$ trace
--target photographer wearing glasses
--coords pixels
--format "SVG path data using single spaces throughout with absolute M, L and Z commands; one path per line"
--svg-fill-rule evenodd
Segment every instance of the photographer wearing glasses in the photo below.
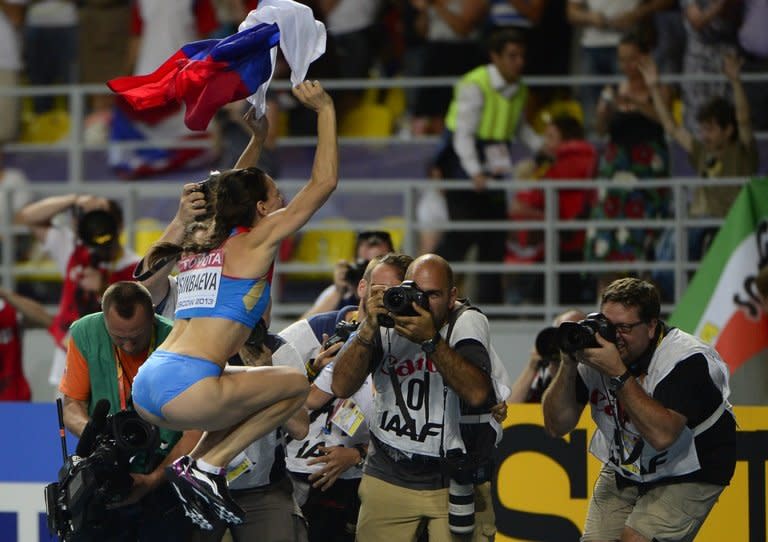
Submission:
M 559 341 L 562 359 L 558 373 L 543 397 L 545 427 L 554 436 L 562 436 L 574 429 L 588 402 L 597 428 L 589 450 L 604 463 L 592 495 L 582 541 L 641 541 L 661 540 L 692 541 L 723 490 L 729 484 L 735 468 L 735 421 L 729 401 L 728 368 L 715 350 L 698 339 L 661 321 L 659 294 L 653 284 L 634 278 L 623 278 L 613 282 L 603 291 L 599 315 L 595 312 L 579 323 L 565 323 L 560 326 Z
M 473 457 L 463 436 L 462 403 L 478 418 L 490 418 L 489 410 L 496 400 L 491 375 L 490 335 L 487 318 L 478 310 L 468 310 L 458 301 L 451 268 L 443 258 L 432 253 L 415 258 L 406 273 L 406 281 L 395 287 L 372 284 L 366 307 L 366 317 L 335 359 L 332 386 L 333 395 L 346 398 L 358 389 L 368 375 L 373 374 L 375 417 L 370 421 L 371 443 L 359 491 L 361 505 L 356 538 L 368 542 L 414 540 L 420 527 L 426 523 L 431 541 L 449 541 L 455 528 L 472 527 L 475 519 L 473 514 L 449 525 L 449 485 L 460 480 L 463 489 L 456 499 L 472 498 L 474 484 L 485 483 L 476 474 L 484 470 L 485 463 L 463 460 Z M 494 434 L 485 450 L 493 450 Z

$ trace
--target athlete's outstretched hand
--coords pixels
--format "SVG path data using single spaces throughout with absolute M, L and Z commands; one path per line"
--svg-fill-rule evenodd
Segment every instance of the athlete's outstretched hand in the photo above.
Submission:
M 325 107 L 333 107 L 333 101 L 317 80 L 312 81 L 304 81 L 292 89 L 294 96 L 303 104 L 308 108 L 318 112 Z

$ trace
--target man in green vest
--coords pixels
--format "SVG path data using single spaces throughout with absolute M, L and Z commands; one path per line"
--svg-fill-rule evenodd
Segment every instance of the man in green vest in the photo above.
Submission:
M 507 220 L 506 196 L 504 190 L 488 190 L 489 179 L 509 178 L 512 172 L 512 162 L 509 151 L 511 142 L 520 138 L 531 148 L 539 148 L 540 139 L 524 120 L 524 111 L 528 93 L 527 88 L 520 79 L 524 63 L 525 43 L 522 35 L 515 30 L 505 29 L 490 35 L 488 46 L 491 63 L 477 67 L 463 76 L 454 87 L 454 96 L 446 116 L 446 130 L 435 163 L 445 179 L 472 179 L 475 190 L 446 190 L 446 199 L 450 220 Z M 506 235 L 505 231 L 446 231 L 435 252 L 452 262 L 463 260 L 472 244 L 478 246 L 478 261 L 502 263 L 504 259 Z M 500 273 L 482 275 L 478 282 L 477 303 L 482 304 L 499 304 L 504 302 Z
M 139 283 L 123 281 L 110 285 L 102 296 L 102 311 L 81 318 L 72 325 L 68 344 L 65 373 L 59 387 L 63 395 L 65 426 L 79 438 L 94 411 L 95 405 L 103 398 L 110 402 L 109 414 L 132 409 L 131 386 L 137 371 L 158 344 L 162 343 L 172 328 L 171 321 L 155 314 L 149 291 Z M 99 522 L 98 540 L 104 540 L 181 541 L 190 538 L 192 524 L 185 518 L 177 497 L 165 478 L 164 467 L 191 450 L 200 438 L 200 432 L 192 431 L 181 433 L 160 429 L 160 446 L 152 453 L 137 455 L 131 463 L 132 488 L 128 497 L 107 511 L 104 520 Z

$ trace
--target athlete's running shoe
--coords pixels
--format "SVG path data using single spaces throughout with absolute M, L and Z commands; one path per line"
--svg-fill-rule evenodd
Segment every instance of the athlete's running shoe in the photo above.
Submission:
M 230 496 L 227 485 L 224 470 L 217 474 L 208 473 L 198 468 L 195 461 L 190 458 L 183 461 L 181 457 L 166 469 L 167 476 L 180 495 L 187 494 L 192 491 L 215 513 L 217 517 L 229 523 L 240 524 L 245 520 L 245 513 L 242 509 Z
M 190 488 L 184 484 L 178 484 L 174 482 L 175 478 L 171 477 L 169 472 L 168 477 L 171 485 L 181 502 L 185 515 L 197 526 L 205 530 L 213 530 L 214 522 L 218 521 L 218 518 L 206 503 L 203 502 L 199 495 Z M 166 469 L 172 469 L 176 472 L 180 473 L 186 470 L 193 460 L 188 456 L 182 456 Z

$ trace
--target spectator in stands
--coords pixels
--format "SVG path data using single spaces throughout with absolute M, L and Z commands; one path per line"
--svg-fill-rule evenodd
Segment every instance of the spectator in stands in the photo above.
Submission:
M 740 77 L 741 59 L 732 52 L 721 57 L 722 69 L 730 83 L 734 99 L 733 105 L 721 97 L 713 97 L 696 112 L 700 137 L 694 137 L 685 126 L 676 126 L 660 94 L 656 65 L 648 59 L 641 62 L 640 69 L 652 95 L 655 108 L 664 128 L 686 152 L 692 166 L 704 178 L 751 176 L 758 171 L 758 151 L 750 121 L 749 106 Z M 701 186 L 694 191 L 689 209 L 689 216 L 698 218 L 711 217 L 724 218 L 740 190 L 740 186 Z M 718 228 L 703 228 L 689 232 L 689 258 L 698 261 L 703 255 Z
M 639 70 L 639 64 L 649 58 L 650 50 L 640 35 L 632 33 L 623 36 L 618 47 L 621 70 L 626 78 L 616 88 L 604 87 L 597 109 L 597 126 L 599 131 L 607 133 L 609 140 L 601 156 L 597 177 L 617 180 L 667 177 L 669 173 L 669 153 L 663 129 L 651 99 L 651 92 Z M 656 241 L 662 233 L 656 229 L 629 227 L 596 230 L 588 239 L 585 254 L 587 259 L 595 261 L 619 261 L 652 260 Z M 663 218 L 669 216 L 669 190 L 656 188 L 650 189 L 636 188 L 632 190 L 620 189 L 608 189 L 601 203 L 593 208 L 592 217 L 600 219 L 641 218 Z M 597 280 L 611 279 L 616 277 L 602 277 Z
M 540 139 L 525 121 L 523 113 L 529 91 L 521 79 L 524 64 L 525 44 L 519 32 L 510 29 L 500 31 L 491 36 L 488 43 L 491 63 L 477 67 L 463 76 L 455 87 L 453 100 L 446 116 L 446 128 L 435 162 L 447 179 L 471 178 L 475 190 L 446 190 L 446 199 L 451 220 L 507 220 L 506 193 L 502 190 L 488 188 L 489 180 L 507 177 L 513 172 L 509 146 L 514 139 L 521 138 L 529 147 L 538 148 Z M 506 237 L 504 231 L 447 231 L 443 236 L 435 252 L 452 262 L 463 260 L 471 246 L 478 245 L 478 261 L 502 263 L 504 257 Z M 478 302 L 484 304 L 502 303 L 501 275 L 493 272 L 479 280 Z
M 31 391 L 23 369 L 23 337 L 18 318 L 28 310 L 28 316 L 33 321 L 38 318 L 50 318 L 42 307 L 37 303 L 4 288 L 0 288 L 0 401 L 31 401 Z
M 487 25 L 487 35 L 491 35 L 494 31 L 504 28 L 514 28 L 524 33 L 526 44 L 525 75 L 542 75 L 561 76 L 570 72 L 572 32 L 572 28 L 566 17 L 566 0 L 490 0 L 490 9 Z M 552 101 L 569 95 L 570 91 L 563 87 L 538 86 L 530 90 L 527 108 L 527 115 L 529 119 L 533 118 L 541 108 Z
M 743 19 L 738 35 L 739 44 L 744 61 L 742 71 L 746 73 L 768 73 L 768 35 L 762 22 L 768 20 L 768 3 L 763 0 L 745 0 Z M 753 130 L 768 130 L 768 83 L 762 82 L 745 83 L 745 91 L 749 100 Z
M 25 6 L 28 0 L 0 0 L 0 86 L 15 87 L 19 82 L 19 76 L 22 66 L 20 41 L 18 32 L 23 23 Z M 18 96 L 0 95 L 0 109 L 3 113 L 0 117 L 0 143 L 12 141 L 16 138 L 19 126 L 20 100 Z
M 74 0 L 32 0 L 26 16 L 25 24 L 24 49 L 26 73 L 29 84 L 36 85 L 71 84 L 77 81 L 75 70 L 77 55 L 77 8 Z M 54 108 L 54 96 L 33 96 L 34 112 L 40 115 Z
M 128 50 L 130 22 L 130 0 L 83 0 L 77 2 L 79 19 L 78 52 L 78 62 L 81 84 L 103 84 L 109 80 L 126 73 L 125 61 Z M 106 87 L 103 93 L 90 96 L 91 114 L 85 121 L 85 135 L 88 140 L 105 142 L 113 101 L 113 97 Z
M 334 268 L 334 282 L 322 291 L 310 309 L 302 315 L 302 319 L 308 318 L 313 315 L 333 310 L 337 310 L 345 306 L 358 304 L 357 289 L 358 282 L 362 277 L 368 262 L 375 257 L 393 252 L 394 246 L 390 233 L 385 231 L 362 231 L 357 236 L 355 251 L 356 260 L 352 263 L 341 259 Z
M 15 168 L 5 166 L 5 155 L 0 147 L 0 186 L 9 190 L 11 199 L 11 208 L 14 213 L 17 212 L 29 203 L 32 199 L 32 194 L 29 189 L 29 184 L 26 176 L 22 170 Z M 21 260 L 26 259 L 26 253 L 29 245 L 24 240 L 17 236 L 16 239 L 16 259 Z M 0 197 L 0 225 L 4 225 L 6 218 L 6 212 L 7 205 L 5 192 Z M 7 218 L 11 224 L 13 221 L 13 216 Z
M 741 2 L 736 0 L 681 0 L 681 7 L 683 11 L 687 43 L 685 53 L 683 66 L 685 74 L 720 74 L 720 60 L 726 52 L 735 50 L 737 45 L 737 33 L 741 20 Z M 697 111 L 714 96 L 727 96 L 728 90 L 725 84 L 718 81 L 712 82 L 690 81 L 681 84 L 684 107 L 684 127 L 691 132 L 695 132 L 698 122 Z
M 49 380 L 52 385 L 58 386 L 64 367 L 66 338 L 70 325 L 80 317 L 100 310 L 100 299 L 107 286 L 118 281 L 131 279 L 138 256 L 122 246 L 118 238 L 123 227 L 122 210 L 117 202 L 94 196 L 70 194 L 61 196 L 51 196 L 25 206 L 15 215 L 15 222 L 30 227 L 35 238 L 43 244 L 43 250 L 53 258 L 63 279 L 62 293 L 57 314 L 49 328 L 55 344 L 54 358 Z M 74 214 L 74 223 L 56 222 L 54 217 L 71 209 Z
M 552 326 L 540 331 L 533 347 L 530 351 L 529 360 L 524 369 L 519 375 L 511 387 L 511 392 L 507 399 L 507 403 L 540 403 L 544 392 L 551 382 L 558 370 L 560 362 L 560 352 L 555 331 L 562 322 L 578 322 L 586 317 L 585 313 L 577 309 L 569 309 L 556 317 Z
M 686 45 L 686 34 L 683 23 L 683 17 L 680 5 L 680 0 L 672 0 L 665 2 L 656 2 L 658 8 L 653 16 L 654 26 L 655 46 L 653 52 L 654 59 L 659 67 L 661 73 L 680 73 L 683 68 L 683 61 Z
M 378 18 L 383 6 L 383 0 L 321 0 L 318 4 L 320 18 L 325 21 L 329 40 L 333 42 L 331 49 L 335 54 L 335 58 L 338 68 L 338 77 L 348 79 L 367 79 L 374 64 L 379 44 L 380 31 Z M 339 97 L 340 103 L 339 113 L 342 115 L 354 107 L 362 93 L 358 90 L 342 92 Z
M 537 158 L 540 164 L 532 176 L 538 179 L 566 180 L 589 179 L 594 178 L 597 162 L 597 152 L 592 144 L 585 140 L 583 126 L 576 118 L 566 115 L 561 115 L 550 120 L 545 129 L 544 142 Z M 580 189 L 563 189 L 558 192 L 558 212 L 560 220 L 584 219 L 589 216 L 590 209 L 594 206 L 597 196 L 594 190 Z M 513 233 L 513 239 L 507 242 L 507 256 L 517 261 L 542 261 L 544 257 L 544 240 L 541 232 L 520 230 Z M 545 220 L 545 200 L 543 190 L 518 190 L 511 204 L 509 214 L 512 220 Z M 568 230 L 559 233 L 559 248 L 558 259 L 562 262 L 583 261 L 586 234 L 585 230 Z M 560 275 L 560 295 L 561 303 L 589 301 L 585 290 L 579 273 L 565 273 Z M 537 283 L 533 288 L 538 292 L 543 292 L 543 284 Z
M 652 0 L 645 2 L 641 0 L 568 0 L 567 15 L 571 24 L 582 28 L 580 43 L 582 50 L 582 72 L 587 75 L 613 75 L 617 73 L 618 65 L 617 49 L 622 33 L 629 31 L 655 11 L 670 4 L 670 0 Z M 586 118 L 592 118 L 593 104 L 597 103 L 599 89 L 595 86 L 587 86 L 583 94 L 583 102 L 587 110 Z
M 478 42 L 481 28 L 488 11 L 488 0 L 410 0 L 417 11 L 415 24 L 425 38 L 423 63 L 420 75 L 425 77 L 454 76 L 462 74 L 481 64 L 485 60 Z M 425 88 L 417 91 L 412 117 L 412 132 L 417 135 L 430 134 L 439 134 L 443 129 L 443 118 L 451 101 L 451 91 L 447 88 Z

